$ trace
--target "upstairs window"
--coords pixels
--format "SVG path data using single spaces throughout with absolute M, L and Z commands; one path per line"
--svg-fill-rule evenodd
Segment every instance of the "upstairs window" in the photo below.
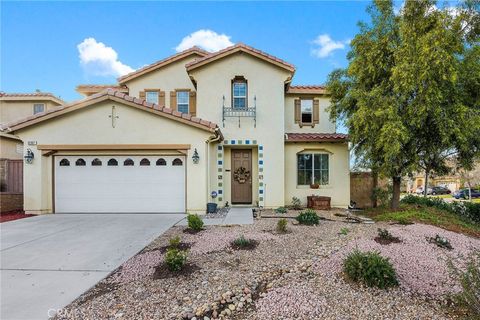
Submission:
M 302 99 L 301 102 L 301 122 L 304 123 L 312 123 L 313 121 L 313 100 L 307 99 Z
M 245 78 L 241 77 L 235 77 L 232 81 L 232 108 L 237 109 L 246 109 L 247 107 L 247 82 Z
M 156 91 L 146 91 L 145 94 L 145 100 L 150 103 L 158 104 L 159 102 L 158 96 L 158 92 Z
M 40 113 L 45 111 L 45 104 L 41 103 L 37 103 L 33 105 L 33 114 L 35 114 Z
M 177 111 L 181 112 L 182 113 L 189 113 L 189 91 L 177 91 L 176 94 L 177 107 Z

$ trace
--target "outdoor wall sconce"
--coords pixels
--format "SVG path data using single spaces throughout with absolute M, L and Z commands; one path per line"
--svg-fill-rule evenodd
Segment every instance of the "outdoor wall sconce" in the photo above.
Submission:
M 31 149 L 27 149 L 26 153 L 24 157 L 26 163 L 29 164 L 33 163 L 34 158 L 34 154 Z
M 200 159 L 197 149 L 195 148 L 194 152 L 192 156 L 192 159 L 195 164 L 198 164 Z

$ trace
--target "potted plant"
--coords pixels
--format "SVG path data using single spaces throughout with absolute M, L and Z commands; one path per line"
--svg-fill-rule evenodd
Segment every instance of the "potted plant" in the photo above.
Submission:
M 318 189 L 319 188 L 319 184 L 318 183 L 314 183 L 310 185 L 310 188 L 313 189 Z

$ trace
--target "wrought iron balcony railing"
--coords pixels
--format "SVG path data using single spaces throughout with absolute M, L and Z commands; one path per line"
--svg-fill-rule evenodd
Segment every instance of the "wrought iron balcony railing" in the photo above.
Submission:
M 231 107 L 227 107 L 225 104 L 225 96 L 223 96 L 223 116 L 222 120 L 223 124 L 223 127 L 225 127 L 225 119 L 228 117 L 238 117 L 238 123 L 239 129 L 241 126 L 241 118 L 253 118 L 254 122 L 254 126 L 256 129 L 256 96 L 254 96 L 254 103 L 253 107 L 237 108 Z

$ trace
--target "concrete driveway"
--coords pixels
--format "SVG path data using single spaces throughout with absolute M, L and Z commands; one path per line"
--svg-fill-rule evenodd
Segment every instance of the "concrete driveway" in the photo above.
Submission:
M 0 246 L 0 266 L 1 288 L 0 295 L 1 305 L 0 318 L 6 320 L 15 319 L 46 319 L 57 310 L 65 306 L 94 285 L 176 223 L 186 216 L 182 214 L 54 214 L 28 218 L 0 224 L 1 241 Z

